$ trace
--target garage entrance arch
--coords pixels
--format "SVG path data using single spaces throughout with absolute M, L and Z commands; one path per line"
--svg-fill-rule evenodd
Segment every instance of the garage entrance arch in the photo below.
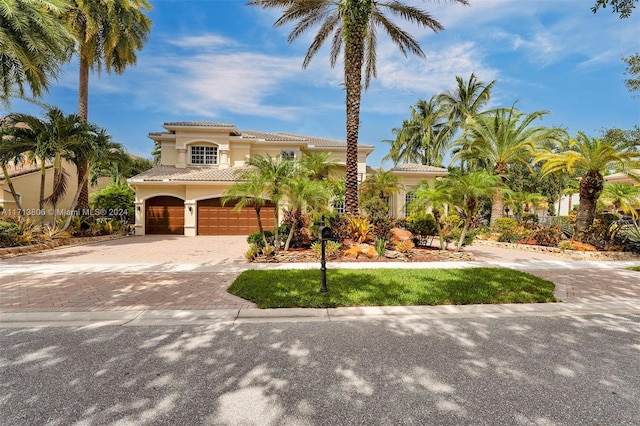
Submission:
M 145 234 L 150 234 L 155 235 L 159 234 L 180 235 L 184 235 L 184 201 L 176 197 L 168 196 L 158 196 L 145 200 Z

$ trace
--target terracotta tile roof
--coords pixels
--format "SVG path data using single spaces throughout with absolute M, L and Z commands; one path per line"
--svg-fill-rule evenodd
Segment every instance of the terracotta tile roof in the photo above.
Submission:
M 447 174 L 448 170 L 445 168 L 437 167 L 412 163 L 407 163 L 405 164 L 397 165 L 390 170 L 395 171 L 418 172 L 443 173 Z
M 39 172 L 40 168 L 40 164 L 33 164 L 31 163 L 15 166 L 11 163 L 7 165 L 8 174 L 11 178 L 24 175 L 35 172 Z M 49 162 L 45 165 L 48 170 L 54 166 Z M 4 175 L 1 171 L 0 174 L 0 181 L 5 181 Z
M 177 168 L 173 166 L 160 165 L 153 168 L 128 179 L 129 182 L 168 181 L 237 181 L 236 173 L 247 168 L 247 166 L 220 169 L 207 167 L 195 167 Z
M 296 141 L 305 142 L 308 140 L 303 137 L 288 135 L 281 133 L 264 132 L 260 131 L 248 130 L 241 130 L 240 133 L 243 138 L 259 139 L 263 139 L 266 141 Z
M 216 122 L 198 121 L 196 122 L 165 122 L 163 126 L 197 127 L 235 127 L 235 125 L 230 123 Z

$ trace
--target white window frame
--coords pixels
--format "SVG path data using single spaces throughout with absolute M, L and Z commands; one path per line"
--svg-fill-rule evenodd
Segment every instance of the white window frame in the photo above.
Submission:
M 405 218 L 410 215 L 409 214 L 408 209 L 408 205 L 411 201 L 416 199 L 417 198 L 415 194 L 415 192 L 411 191 L 406 193 L 405 194 L 404 213 Z
M 219 165 L 219 151 L 217 146 L 205 145 L 189 145 L 189 164 L 198 166 L 213 165 Z M 194 156 L 198 156 L 199 161 L 194 161 Z M 200 153 L 194 153 L 194 149 L 197 151 L 203 151 Z

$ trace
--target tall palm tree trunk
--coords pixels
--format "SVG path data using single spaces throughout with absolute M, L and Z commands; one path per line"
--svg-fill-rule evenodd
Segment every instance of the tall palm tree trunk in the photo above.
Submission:
M 88 117 L 88 102 L 89 66 L 89 60 L 80 53 L 79 70 L 78 114 L 83 120 L 87 121 Z M 88 185 L 88 181 L 83 181 L 82 177 L 87 172 L 88 166 L 86 159 L 81 159 L 77 164 L 77 183 L 80 190 L 79 197 L 77 205 L 78 209 L 89 209 Z
M 579 234 L 587 229 L 593 224 L 595 215 L 597 201 L 604 187 L 604 178 L 598 171 L 590 171 L 581 178 L 579 192 L 580 198 L 578 212 L 576 219 L 576 230 Z
M 360 111 L 362 88 L 362 69 L 364 54 L 364 41 L 366 30 L 366 24 L 370 11 L 370 2 L 364 2 L 356 0 L 350 0 L 357 5 L 346 6 L 347 11 L 344 17 L 345 59 L 346 109 L 346 139 L 347 147 L 346 158 L 345 209 L 347 214 L 356 216 L 359 212 L 358 187 L 358 142 L 360 119 Z
M 497 191 L 492 198 L 492 205 L 491 212 L 490 225 L 494 224 L 496 220 L 503 217 L 504 207 L 504 195 L 501 191 Z
M 7 183 L 11 194 L 16 204 L 16 207 L 18 211 L 20 216 L 24 215 L 20 198 L 16 191 L 11 178 L 9 174 L 8 170 L 5 164 L 2 164 L 2 169 L 5 180 Z

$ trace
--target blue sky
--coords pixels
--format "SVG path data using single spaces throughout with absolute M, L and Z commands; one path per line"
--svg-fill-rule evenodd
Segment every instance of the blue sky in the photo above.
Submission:
M 590 10 L 593 0 L 470 0 L 470 7 L 441 2 L 412 0 L 414 4 L 433 14 L 447 29 L 437 34 L 400 22 L 420 42 L 427 60 L 416 57 L 404 58 L 384 34 L 379 36 L 378 76 L 362 99 L 360 141 L 377 147 L 367 162 L 379 167 L 390 145 L 381 141 L 392 138 L 391 129 L 400 126 L 413 103 L 454 87 L 456 74 L 466 79 L 473 72 L 483 81 L 498 80 L 492 93 L 491 106 L 511 106 L 515 101 L 521 111 L 550 110 L 541 124 L 566 127 L 572 134 L 580 130 L 595 137 L 603 127 L 629 129 L 640 123 L 640 98 L 633 98 L 623 85 L 625 64 L 620 59 L 640 50 L 640 11 L 623 21 L 608 8 L 594 15 Z M 149 132 L 162 131 L 164 121 L 222 121 L 236 124 L 240 129 L 287 132 L 341 139 L 346 135 L 341 63 L 332 69 L 324 49 L 304 71 L 301 63 L 314 31 L 288 45 L 286 39 L 290 28 L 272 28 L 278 13 L 244 5 L 243 0 L 151 0 L 153 29 L 143 50 L 138 54 L 138 63 L 121 74 L 90 75 L 89 120 L 105 128 L 133 154 L 149 157 L 154 143 L 146 137 Z M 43 101 L 70 113 L 77 112 L 77 58 L 72 59 Z M 38 107 L 14 100 L 10 109 L 15 112 L 40 113 Z

